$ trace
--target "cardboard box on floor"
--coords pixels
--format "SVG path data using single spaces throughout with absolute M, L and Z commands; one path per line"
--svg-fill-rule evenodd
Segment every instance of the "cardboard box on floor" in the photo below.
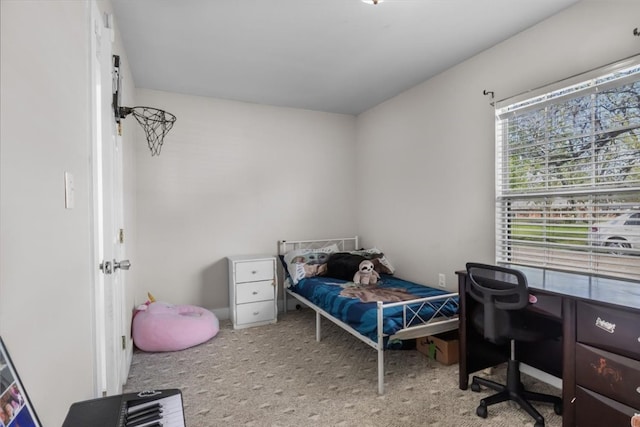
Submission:
M 435 357 L 435 360 L 446 365 L 450 365 L 458 362 L 458 349 L 459 347 L 458 332 L 457 330 L 436 335 L 417 338 L 416 341 L 416 349 L 427 356 L 432 358 Z M 435 356 L 433 355 L 432 344 L 435 348 Z

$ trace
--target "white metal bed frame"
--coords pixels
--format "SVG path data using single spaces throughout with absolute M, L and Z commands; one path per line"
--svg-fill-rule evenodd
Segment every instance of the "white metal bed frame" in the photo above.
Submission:
M 285 280 L 281 280 L 283 287 L 284 312 L 287 312 L 287 293 L 316 312 L 316 340 L 321 341 L 321 317 L 324 317 L 370 346 L 377 350 L 378 382 L 378 394 L 384 394 L 384 338 L 388 336 L 383 331 L 383 324 L 384 310 L 394 307 L 402 307 L 403 317 L 403 328 L 388 338 L 404 340 L 450 331 L 458 328 L 458 316 L 447 316 L 442 313 L 440 308 L 434 305 L 434 301 L 442 301 L 441 307 L 456 297 L 459 293 L 452 293 L 400 302 L 389 303 L 377 302 L 377 342 L 363 335 L 348 324 L 332 316 L 332 315 L 303 297 L 290 290 L 284 285 Z M 283 255 L 290 250 L 316 248 L 336 244 L 341 251 L 345 251 L 359 249 L 358 236 L 353 237 L 333 239 L 288 241 L 284 240 L 278 241 L 278 255 Z M 426 306 L 432 306 L 435 310 L 434 314 L 428 319 L 424 319 L 419 314 L 420 310 Z M 416 304 L 421 304 L 416 308 L 409 307 Z M 419 323 L 410 325 L 415 322 Z

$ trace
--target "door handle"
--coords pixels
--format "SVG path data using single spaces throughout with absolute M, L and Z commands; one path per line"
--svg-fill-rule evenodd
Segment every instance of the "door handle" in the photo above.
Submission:
M 129 270 L 131 264 L 129 260 L 123 260 L 119 262 L 115 260 L 113 262 L 113 268 L 114 270 L 119 268 L 122 270 Z
M 113 270 L 113 267 L 111 262 L 109 261 L 103 261 L 99 266 L 100 270 L 105 274 L 112 274 Z

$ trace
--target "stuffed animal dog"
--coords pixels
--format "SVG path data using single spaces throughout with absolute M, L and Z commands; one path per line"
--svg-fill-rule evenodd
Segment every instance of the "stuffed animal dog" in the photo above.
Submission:
M 359 265 L 359 270 L 354 274 L 353 282 L 357 285 L 375 285 L 380 277 L 378 273 L 374 269 L 374 264 L 368 260 L 363 260 Z

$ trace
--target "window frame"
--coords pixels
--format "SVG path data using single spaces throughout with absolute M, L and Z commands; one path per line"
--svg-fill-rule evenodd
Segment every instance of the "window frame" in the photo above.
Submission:
M 630 173 L 617 172 L 625 152 L 614 148 L 618 144 L 629 148 L 633 154 L 640 139 L 640 114 L 634 111 L 640 108 L 640 99 L 627 110 L 625 104 L 620 105 L 625 109 L 624 119 L 632 118 L 628 130 L 623 126 L 597 128 L 592 122 L 590 132 L 572 134 L 576 127 L 565 126 L 570 135 L 549 137 L 563 132 L 548 124 L 553 122 L 549 111 L 556 107 L 560 110 L 571 102 L 579 102 L 580 97 L 600 100 L 607 90 L 633 85 L 634 103 L 637 87 L 640 83 L 640 54 L 626 59 L 495 103 L 496 111 L 495 233 L 496 243 L 495 257 L 497 263 L 532 266 L 633 280 L 640 280 L 640 230 L 632 230 L 627 241 L 614 242 L 610 238 L 602 243 L 599 230 L 606 229 L 605 222 L 627 212 L 640 212 L 640 161 L 631 156 L 625 158 L 631 166 Z M 538 160 L 526 150 L 550 153 L 554 150 L 570 152 L 557 163 L 577 169 L 576 176 L 591 167 L 591 184 L 582 183 L 579 177 L 569 185 L 562 180 L 554 185 L 555 174 L 571 176 L 571 172 L 558 172 L 540 155 Z M 531 114 L 533 123 L 539 118 L 542 137 L 517 143 L 511 130 L 507 130 L 510 122 L 525 122 L 527 114 Z M 610 157 L 601 162 L 597 155 L 581 157 L 590 149 L 572 151 L 580 144 L 579 139 L 585 138 L 583 145 L 598 153 L 595 143 L 599 135 L 603 137 L 605 151 Z M 543 172 L 538 176 L 530 174 L 520 178 L 521 186 L 519 191 L 514 191 L 516 179 L 512 174 L 530 172 L 536 165 Z M 603 165 L 616 177 L 598 176 L 594 169 Z M 592 101 L 594 105 L 577 111 L 580 113 L 598 110 L 597 101 Z M 627 183 L 615 182 L 620 176 L 633 178 Z M 522 160 L 523 167 L 511 166 L 514 158 Z M 515 155 L 515 147 L 524 147 L 523 154 Z M 624 142 L 619 142 L 619 137 L 628 133 Z M 633 68 L 633 74 L 619 74 Z M 610 75 L 617 76 L 607 80 L 602 78 Z M 639 116 L 630 116 L 630 110 Z M 535 188 L 534 179 L 541 188 Z M 538 130 L 533 124 L 530 129 Z

